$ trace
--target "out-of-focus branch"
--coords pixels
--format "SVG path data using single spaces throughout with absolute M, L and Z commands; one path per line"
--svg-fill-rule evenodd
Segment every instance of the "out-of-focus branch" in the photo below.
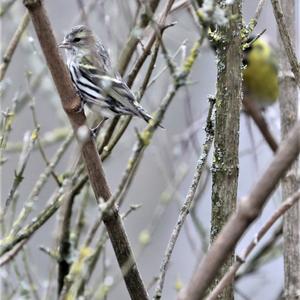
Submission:
M 125 75 L 124 74 L 132 56 L 138 44 L 139 40 L 139 38 L 136 33 L 140 30 L 138 29 L 144 29 L 148 24 L 150 20 L 150 19 L 146 12 L 142 12 L 139 17 L 138 21 L 136 25 L 132 30 L 125 44 L 124 43 L 125 46 L 121 53 L 118 65 L 118 69 L 121 75 Z M 160 1 L 158 0 L 150 0 L 149 3 L 149 7 L 150 7 L 153 14 L 156 10 L 158 6 Z
M 56 128 L 51 131 L 43 133 L 45 134 L 40 138 L 40 143 L 43 148 L 47 147 L 47 146 L 55 144 L 66 139 L 70 132 L 70 128 L 64 127 L 60 128 Z M 23 144 L 18 142 L 16 143 L 7 143 L 6 150 L 5 148 L 6 153 L 12 152 L 10 153 L 20 152 L 22 149 Z M 36 145 L 34 145 L 33 150 L 35 150 L 39 147 Z
M 63 203 L 62 210 L 60 213 L 60 230 L 59 243 L 59 247 L 58 252 L 59 250 L 58 273 L 58 296 L 63 289 L 64 281 L 65 277 L 68 275 L 70 266 L 69 258 L 71 254 L 70 231 L 71 220 L 73 205 L 75 197 L 67 197 L 66 201 Z
M 283 75 L 280 85 L 279 104 L 280 108 L 281 130 L 281 136 L 285 137 L 297 121 L 298 115 L 298 106 L 299 96 L 297 87 L 297 83 L 292 76 L 287 76 L 290 72 L 291 67 L 297 69 L 298 75 L 296 75 L 294 70 L 295 77 L 299 76 L 300 68 L 292 65 L 297 62 L 290 59 L 294 54 L 292 46 L 296 46 L 297 36 L 297 30 L 300 32 L 296 25 L 296 13 L 297 5 L 295 0 L 288 1 L 280 1 L 283 13 L 282 20 L 278 19 L 278 14 L 276 15 L 280 36 L 278 36 L 280 49 L 279 54 L 280 64 Z M 300 204 L 299 202 L 283 216 L 283 246 L 284 268 L 284 299 L 294 299 L 299 296 L 300 288 Z M 287 175 L 281 182 L 282 188 L 282 196 L 284 200 L 294 194 L 299 189 L 300 183 L 299 172 L 299 159 L 294 162 Z M 274 3 L 277 5 L 277 9 L 280 9 L 279 3 L 273 1 L 273 6 L 275 10 Z M 294 43 L 287 48 L 289 42 Z M 291 53 L 287 56 L 287 50 Z M 298 85 L 299 88 L 299 80 Z
M 98 240 L 95 245 L 94 250 L 90 257 L 86 262 L 84 267 L 80 270 L 85 274 L 78 274 L 76 270 L 75 274 L 71 274 L 73 265 L 75 270 L 80 262 L 80 256 L 73 262 L 70 273 L 71 275 L 68 279 L 67 285 L 65 285 L 61 295 L 61 299 L 65 299 L 64 297 L 68 298 L 71 295 L 77 297 L 83 293 L 84 287 L 88 282 L 91 278 L 96 266 L 103 249 L 108 239 L 107 231 L 103 230 L 100 234 L 100 238 Z M 140 207 L 139 205 L 135 206 L 131 206 L 125 214 L 120 217 L 124 220 L 130 213 L 134 211 Z M 82 249 L 88 249 L 89 244 L 87 244 L 87 239 L 81 248 Z M 129 265 L 124 267 L 130 267 L 130 263 Z
M 17 167 L 14 174 L 15 174 L 14 178 L 13 183 L 8 196 L 5 202 L 5 205 L 3 213 L 3 218 L 4 216 L 6 211 L 12 200 L 13 199 L 16 192 L 23 179 L 24 179 L 23 174 L 30 157 L 34 145 L 36 141 L 37 136 L 35 131 L 31 132 L 26 132 L 23 139 L 23 148 L 18 161 Z
M 18 216 L 14 221 L 12 228 L 9 234 L 5 239 L 10 240 L 14 238 L 18 233 L 22 227 L 24 222 L 28 217 L 33 208 L 34 203 L 38 200 L 38 197 L 43 187 L 46 183 L 52 172 L 54 168 L 58 163 L 73 139 L 73 136 L 70 134 L 62 144 L 54 156 L 50 163 L 40 175 L 35 184 L 31 192 L 28 197 L 26 204 L 22 209 Z
M 153 32 L 152 36 L 149 39 L 146 45 L 142 54 L 139 58 L 135 64 L 133 69 L 128 76 L 128 78 L 127 83 L 129 87 L 131 87 L 137 75 L 144 63 L 146 59 L 151 53 L 151 49 L 156 39 L 156 32 Z M 167 26 L 164 25 L 166 17 L 169 11 L 165 11 L 163 15 L 164 16 L 159 23 L 159 25 L 161 28 L 161 34 L 162 34 L 164 30 L 174 25 L 174 23 Z
M 257 6 L 254 17 L 251 20 L 248 26 L 249 30 L 252 32 L 257 24 L 258 20 L 260 16 L 264 5 L 266 1 L 267 0 L 260 0 L 258 4 L 257 5 Z
M 236 282 L 244 277 L 244 276 L 249 275 L 254 272 L 260 267 L 271 259 L 272 259 L 272 255 L 271 255 L 274 250 L 274 248 L 278 248 L 278 242 L 282 236 L 283 227 L 281 223 L 273 232 L 269 240 L 261 247 L 258 250 L 251 258 L 247 263 L 247 264 L 244 270 L 240 273 L 235 276 L 235 282 Z
M 10 8 L 16 1 L 17 0 L 7 0 L 6 2 L 2 2 L 1 4 L 0 11 L 0 17 L 2 17 L 8 12 Z
M 22 35 L 26 28 L 29 23 L 30 18 L 28 12 L 26 12 L 21 21 L 17 29 L 8 45 L 8 46 L 3 56 L 2 62 L 0 66 L 0 80 L 1 82 L 4 77 L 6 72 L 16 48 L 22 36 Z
M 50 198 L 49 203 L 39 214 L 39 215 L 32 220 L 29 224 L 24 227 L 18 232 L 16 236 L 9 236 L 5 238 L 1 241 L 0 256 L 4 255 L 6 253 L 15 247 L 19 247 L 15 245 L 17 245 L 24 240 L 28 241 L 28 239 L 32 237 L 35 232 L 45 224 L 58 209 L 61 206 L 62 202 L 75 192 L 82 183 L 80 179 L 78 173 L 80 172 L 75 172 L 71 179 L 65 179 L 60 189 L 56 190 Z
M 61 99 L 63 107 L 68 116 L 76 135 L 79 128 L 85 126 L 86 120 L 85 116 L 83 112 L 78 112 L 80 107 L 80 99 L 73 86 L 68 72 L 58 52 L 56 41 L 52 31 L 50 23 L 45 10 L 40 0 L 23 0 L 24 4 L 28 9 L 35 29 L 55 84 Z M 133 254 L 118 211 L 114 208 L 109 214 L 105 214 L 103 218 L 119 264 L 122 270 L 123 265 L 130 262 L 130 266 L 123 275 L 128 291 L 132 299 L 148 299 L 147 293 L 137 268 Z M 88 135 L 85 141 L 81 142 L 81 152 L 98 204 L 109 199 L 111 194 L 94 141 L 91 136 Z
M 242 253 L 242 255 L 237 255 L 234 263 L 215 288 L 209 295 L 206 300 L 212 300 L 217 299 L 218 296 L 226 286 L 233 282 L 236 273 L 240 267 L 246 260 L 249 255 L 263 237 L 278 219 L 284 215 L 300 198 L 300 190 L 299 190 L 289 198 L 283 202 L 280 206 L 271 216 L 258 232 Z
M 264 117 L 254 101 L 252 101 L 246 97 L 244 97 L 243 102 L 243 104 L 247 114 L 249 114 L 259 129 L 265 140 L 274 153 L 275 152 L 276 152 L 278 148 L 278 145 L 275 139 L 270 131 L 267 123 Z
M 0 260 L 0 267 L 1 267 L 12 260 L 14 260 L 13 259 L 23 247 L 24 245 L 27 241 L 28 240 L 24 239 L 19 244 L 10 251 L 5 254 L 7 255 L 3 255 Z
M 240 201 L 237 211 L 231 217 L 210 248 L 207 254 L 202 260 L 187 287 L 183 289 L 179 296 L 181 300 L 186 299 L 193 300 L 198 299 L 202 299 L 207 289 L 212 282 L 220 268 L 239 240 L 253 221 L 257 218 L 268 198 L 274 190 L 280 180 L 299 154 L 300 150 L 300 122 L 298 122 L 290 132 L 286 139 L 282 142 L 272 162 L 248 196 Z
M 290 35 L 288 31 L 287 26 L 281 5 L 280 6 L 279 0 L 271 0 L 275 17 L 282 42 L 284 46 L 293 74 L 294 74 L 297 85 L 300 87 L 300 66 L 297 60 L 297 58 Z

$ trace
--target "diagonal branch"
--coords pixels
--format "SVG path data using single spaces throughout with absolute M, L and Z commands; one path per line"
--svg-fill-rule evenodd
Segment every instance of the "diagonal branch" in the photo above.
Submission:
M 241 255 L 237 256 L 234 263 L 215 288 L 207 298 L 206 300 L 212 300 L 217 299 L 218 296 L 227 285 L 234 281 L 236 273 L 240 267 L 246 260 L 249 255 L 259 242 L 273 225 L 276 221 L 286 213 L 300 198 L 300 189 L 298 191 L 282 203 L 279 208 L 275 211 L 254 237 L 252 240 L 244 250 Z
M 60 96 L 63 107 L 67 114 L 76 136 L 80 127 L 85 126 L 86 120 L 84 113 L 78 111 L 80 107 L 80 99 L 76 93 L 71 81 L 69 74 L 57 50 L 57 44 L 48 18 L 45 10 L 42 4 L 41 0 L 24 0 L 24 5 L 28 8 L 31 18 L 56 87 Z M 126 271 L 122 273 L 129 293 L 132 299 L 148 299 L 147 293 L 138 270 L 136 264 L 121 218 L 115 207 L 110 214 L 105 214 L 103 218 L 119 264 L 121 268 L 130 261 L 130 266 Z M 86 140 L 80 144 L 82 155 L 97 202 L 106 201 L 110 198 L 111 194 L 94 141 L 89 135 Z
M 3 60 L 0 66 L 0 82 L 4 78 L 5 74 L 10 63 L 13 55 L 22 36 L 26 28 L 29 23 L 29 15 L 27 12 L 23 17 L 19 25 L 10 42 L 3 56 Z
M 286 53 L 288 59 L 298 87 L 300 87 L 300 66 L 297 60 L 297 57 L 293 47 L 292 40 L 288 31 L 282 8 L 278 0 L 271 0 L 275 17 L 282 42 L 284 46 Z

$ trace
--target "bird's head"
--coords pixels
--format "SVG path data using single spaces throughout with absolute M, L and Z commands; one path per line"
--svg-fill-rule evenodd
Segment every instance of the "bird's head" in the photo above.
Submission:
M 85 52 L 94 48 L 96 43 L 95 37 L 94 36 L 92 32 L 87 26 L 83 25 L 80 25 L 73 27 L 71 31 L 65 36 L 63 42 L 59 44 L 59 48 L 63 48 L 73 53 L 84 52 Z

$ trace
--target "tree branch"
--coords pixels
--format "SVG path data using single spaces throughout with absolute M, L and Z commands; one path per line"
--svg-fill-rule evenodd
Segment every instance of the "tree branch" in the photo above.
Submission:
M 295 204 L 296 204 L 300 197 L 300 189 L 296 193 L 282 203 L 280 206 L 271 216 L 258 232 L 242 253 L 242 255 L 238 255 L 234 263 L 215 288 L 209 295 L 206 300 L 212 300 L 217 299 L 218 296 L 227 285 L 234 281 L 235 275 L 240 267 L 246 260 L 249 255 L 263 237 L 277 220 L 282 216 Z
M 284 216 L 283 221 L 283 247 L 284 269 L 284 299 L 294 299 L 299 296 L 300 286 L 300 203 L 298 202 L 293 209 L 289 210 Z M 282 10 L 284 14 L 284 23 L 276 16 L 280 33 L 278 37 L 280 49 L 279 56 L 282 74 L 286 74 L 290 73 L 291 65 L 293 69 L 292 60 L 288 57 L 294 52 L 291 46 L 295 46 L 297 38 L 296 19 L 295 11 L 297 6 L 295 0 L 288 1 L 280 1 L 282 6 Z M 298 103 L 299 99 L 297 87 L 297 82 L 290 76 L 283 75 L 280 85 L 279 102 L 280 110 L 281 136 L 284 137 L 291 129 L 297 121 L 298 115 Z M 300 185 L 298 172 L 299 160 L 296 160 L 290 170 L 288 176 L 282 180 L 281 184 L 282 188 L 282 196 L 284 200 L 292 195 L 298 190 Z M 290 44 L 288 49 L 284 38 L 288 40 L 291 38 L 294 45 Z M 289 33 L 287 37 L 283 36 L 283 32 Z M 288 51 L 292 53 L 287 57 Z M 294 70 L 295 77 L 300 75 L 296 75 Z
M 271 0 L 275 17 L 282 42 L 284 46 L 293 74 L 294 74 L 297 85 L 300 87 L 300 66 L 297 60 L 297 57 L 295 52 L 294 49 L 290 35 L 287 28 L 285 18 L 283 14 L 282 8 L 279 2 L 279 0 Z
M 246 111 L 251 117 L 259 129 L 262 135 L 269 146 L 273 152 L 276 152 L 278 148 L 278 144 L 277 142 L 270 131 L 267 123 L 264 117 L 254 101 L 253 101 L 245 96 L 244 95 L 243 104 L 243 105 Z
M 29 23 L 30 18 L 28 13 L 26 13 L 23 17 L 19 25 L 10 42 L 3 56 L 3 60 L 0 66 L 0 80 L 1 82 L 4 77 L 6 72 L 16 48 L 22 36 L 22 35 L 26 28 Z
M 215 134 L 212 173 L 211 215 L 210 241 L 212 243 L 236 207 L 237 192 L 238 188 L 239 164 L 239 152 L 240 106 L 242 99 L 242 84 L 241 65 L 242 55 L 240 34 L 242 26 L 242 15 L 241 13 L 242 1 L 238 0 L 231 5 L 224 5 L 223 9 L 229 13 L 228 22 L 222 26 L 217 25 L 221 40 L 216 44 L 217 64 L 217 83 L 216 106 Z M 222 267 L 218 276 L 213 283 L 212 289 L 223 276 L 233 262 L 234 256 L 234 250 Z M 233 299 L 233 290 L 232 286 L 228 286 L 223 292 L 219 299 L 228 300 Z M 215 11 L 208 11 L 213 15 Z M 216 8 L 212 4 L 212 10 Z M 223 1 L 216 1 L 215 4 Z

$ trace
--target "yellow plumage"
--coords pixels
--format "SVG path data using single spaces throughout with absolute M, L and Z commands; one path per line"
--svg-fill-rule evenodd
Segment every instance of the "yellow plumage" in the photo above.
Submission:
M 250 47 L 244 51 L 244 60 L 245 68 L 243 71 L 243 78 L 244 92 L 246 96 L 253 100 L 257 102 L 259 106 L 264 107 L 273 104 L 277 100 L 279 92 L 278 73 L 278 67 L 276 58 L 272 49 L 267 42 L 260 38 L 255 41 Z

